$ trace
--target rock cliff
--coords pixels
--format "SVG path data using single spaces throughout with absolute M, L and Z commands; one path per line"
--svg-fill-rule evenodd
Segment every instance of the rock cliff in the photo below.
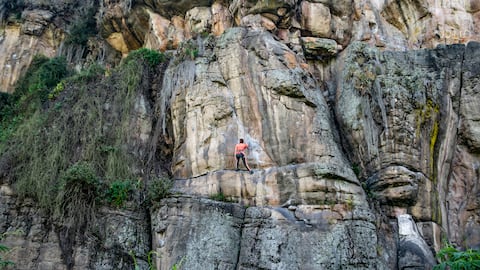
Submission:
M 480 146 L 478 96 L 480 53 L 480 4 L 473 0 L 444 1 L 422 0 L 380 1 L 367 0 L 317 1 L 277 0 L 188 1 L 124 0 L 79 1 L 72 0 L 0 1 L 1 37 L 0 41 L 1 91 L 10 93 L 38 52 L 48 56 L 62 56 L 78 71 L 94 64 L 106 66 L 107 70 L 93 79 L 87 76 L 61 82 L 63 92 L 47 102 L 0 147 L 0 222 L 1 244 L 12 248 L 5 258 L 15 263 L 12 269 L 144 269 L 169 269 L 180 265 L 184 269 L 431 269 L 436 262 L 435 255 L 446 240 L 460 248 L 480 248 L 480 182 L 478 174 Z M 80 160 L 95 163 L 94 169 L 106 183 L 128 175 L 138 187 L 124 208 L 96 204 L 96 200 L 85 200 L 94 210 L 90 220 L 77 217 L 71 223 L 59 222 L 58 213 L 45 208 L 45 199 L 23 192 L 26 185 L 50 184 L 60 196 L 62 172 Z M 142 47 L 165 53 L 167 60 L 162 65 L 134 64 L 126 55 Z M 167 175 L 174 179 L 171 195 L 150 205 L 145 198 L 157 178 Z M 241 137 L 248 143 L 247 159 L 254 172 L 236 171 L 233 147 Z M 37 175 L 31 175 L 39 168 L 48 168 Z M 24 133 L 34 126 L 36 134 Z

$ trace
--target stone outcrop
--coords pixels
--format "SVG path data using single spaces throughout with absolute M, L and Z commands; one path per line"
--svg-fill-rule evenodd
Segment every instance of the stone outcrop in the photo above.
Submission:
M 111 59 L 105 59 L 96 55 L 110 54 L 112 49 L 125 56 L 128 52 L 144 46 L 161 50 L 175 50 L 183 42 L 203 33 L 212 33 L 216 36 L 221 35 L 227 28 L 238 26 L 265 29 L 273 33 L 300 54 L 315 58 L 329 58 L 355 41 L 363 41 L 377 47 L 393 50 L 432 48 L 440 44 L 465 43 L 471 40 L 480 40 L 478 27 L 480 15 L 478 4 L 473 0 L 436 1 L 432 0 L 372 1 L 357 0 L 325 1 L 288 0 L 276 1 L 245 1 L 241 0 L 227 1 L 159 1 L 151 0 L 137 1 L 125 0 L 115 1 L 100 1 L 96 15 L 100 35 L 108 45 L 108 47 L 94 38 L 91 39 L 93 43 L 86 54 L 94 55 L 94 61 L 116 63 Z M 13 85 L 32 60 L 32 56 L 26 55 L 28 48 L 31 55 L 41 53 L 51 56 L 58 54 L 72 54 L 71 49 L 66 51 L 62 45 L 72 25 L 78 24 L 77 18 L 81 18 L 87 9 L 95 5 L 95 1 L 62 0 L 36 1 L 24 1 L 20 6 L 0 2 L 0 17 L 5 25 L 1 27 L 3 39 L 11 40 L 18 46 L 10 47 L 8 42 L 1 45 L 3 53 L 0 59 L 0 65 L 5 72 L 0 81 L 0 91 L 9 92 L 13 91 Z M 79 58 L 86 52 L 78 51 Z M 13 25 L 17 32 L 11 33 Z M 80 62 L 81 59 L 76 59 L 72 62 Z
M 465 199 L 475 195 L 478 191 L 474 184 L 476 176 L 471 175 L 471 165 L 450 165 L 457 162 L 475 164 L 470 156 L 476 152 L 475 147 L 466 148 L 457 146 L 457 142 L 475 140 L 476 136 L 470 131 L 467 136 L 462 130 L 473 130 L 465 127 L 476 124 L 475 109 L 469 110 L 469 117 L 462 113 L 462 99 L 475 100 L 471 94 L 477 86 L 471 84 L 478 77 L 471 63 L 477 63 L 478 43 L 472 43 L 465 47 L 460 45 L 407 53 L 384 53 L 362 49 L 357 53 L 354 45 L 345 52 L 346 59 L 358 59 L 353 61 L 354 65 L 346 64 L 342 67 L 343 75 L 336 92 L 336 114 L 354 156 L 353 162 L 358 164 L 366 180 L 367 186 L 375 199 L 398 206 L 390 209 L 390 215 L 395 216 L 399 207 L 405 208 L 417 220 L 434 222 L 445 227 L 473 225 L 471 213 L 458 205 L 466 203 Z M 460 187 L 454 187 L 461 182 L 470 187 L 469 195 L 452 200 Z M 474 200 L 469 200 L 470 207 L 476 208 Z M 462 241 L 458 237 L 454 241 Z M 469 101 L 464 105 L 468 107 Z
M 94 234 L 87 234 L 79 236 L 58 224 L 53 224 L 47 214 L 37 208 L 33 201 L 17 198 L 9 185 L 1 185 L 0 190 L 0 223 L 3 236 L 2 245 L 12 248 L 6 255 L 2 253 L 2 258 L 15 262 L 14 269 L 56 269 L 60 270 L 67 269 L 129 269 L 133 264 L 134 258 L 141 269 L 148 269 L 147 258 L 151 242 L 149 226 L 145 212 L 137 209 L 125 209 L 121 211 L 110 208 L 103 208 L 99 210 L 96 220 L 91 220 L 94 224 Z
M 324 213 L 311 220 L 319 222 L 313 224 L 294 216 L 291 211 L 283 208 L 271 207 L 266 208 L 252 207 L 246 208 L 235 204 L 185 197 L 175 197 L 163 201 L 160 207 L 153 216 L 152 224 L 154 233 L 154 247 L 162 254 L 169 254 L 158 259 L 159 269 L 169 269 L 180 262 L 185 269 L 317 269 L 368 269 L 375 266 L 375 229 L 370 216 L 356 217 L 337 223 L 334 217 Z

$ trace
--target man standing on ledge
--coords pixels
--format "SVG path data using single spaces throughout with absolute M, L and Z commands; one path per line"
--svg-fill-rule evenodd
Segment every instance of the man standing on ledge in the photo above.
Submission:
M 248 144 L 244 143 L 244 139 L 240 139 L 238 144 L 236 144 L 235 149 L 234 155 L 236 159 L 236 169 L 238 172 L 239 168 L 239 162 L 241 158 L 242 160 L 244 165 L 251 174 L 253 174 L 253 172 L 248 165 L 246 161 L 245 154 L 245 150 L 248 149 Z

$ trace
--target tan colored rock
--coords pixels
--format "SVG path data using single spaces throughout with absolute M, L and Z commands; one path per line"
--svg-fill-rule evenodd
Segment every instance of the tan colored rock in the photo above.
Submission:
M 116 33 L 109 34 L 111 35 L 107 38 L 107 42 L 116 50 L 122 53 L 124 56 L 128 54 L 129 50 L 128 45 L 127 45 L 123 35 L 120 33 L 116 32 Z
M 254 15 L 248 15 L 242 18 L 241 21 L 240 25 L 244 27 L 248 27 L 254 29 L 260 30 L 264 29 L 267 30 L 272 31 L 276 29 L 276 25 L 273 21 L 268 18 L 258 14 Z
M 312 3 L 304 0 L 301 4 L 301 24 L 303 29 L 312 33 L 316 37 L 324 37 L 328 38 L 331 37 L 331 25 L 332 17 L 329 9 L 326 5 L 319 3 Z
M 468 0 L 465 2 L 466 10 L 470 13 L 475 13 L 479 11 L 480 11 L 480 2 L 479 2 L 475 0 Z
M 338 52 L 338 45 L 335 40 L 323 38 L 306 37 L 301 38 L 303 49 L 304 47 L 304 52 L 307 58 L 317 59 L 322 60 L 327 60 L 332 58 L 336 56 Z
M 172 1 L 168 0 L 143 0 L 142 3 L 149 7 L 153 8 L 153 11 L 168 19 L 169 19 L 175 16 L 184 16 L 187 11 L 193 8 L 198 7 L 207 7 L 211 5 L 212 1 L 210 0 L 176 0 Z
M 219 36 L 225 32 L 228 28 L 232 27 L 232 20 L 233 20 L 229 10 L 228 7 L 224 6 L 222 2 L 221 1 L 217 1 L 212 4 L 212 24 L 211 31 L 213 35 L 218 36 Z
M 145 42 L 145 38 L 149 30 L 148 9 L 138 6 L 131 8 L 124 7 L 124 2 L 115 3 L 117 2 L 108 4 L 106 11 L 100 19 L 101 19 L 100 31 L 105 39 L 118 51 L 124 55 L 130 51 L 140 48 Z M 120 34 L 123 37 L 119 37 Z
M 186 12 L 185 17 L 185 29 L 189 36 L 195 36 L 202 33 L 208 33 L 211 31 L 212 23 L 212 12 L 210 7 L 196 7 Z
M 43 32 L 43 34 L 39 36 L 29 35 L 23 35 L 22 30 L 20 25 L 9 25 L 4 28 L 1 38 L 0 47 L 1 52 L 0 57 L 0 92 L 13 92 L 15 84 L 20 77 L 30 64 L 33 58 L 37 54 L 43 54 L 49 57 L 53 57 L 58 49 L 59 43 L 55 34 L 48 30 Z
M 266 33 L 254 35 L 249 44 L 241 45 L 236 40 L 243 36 L 246 30 L 233 29 L 222 37 L 214 52 L 218 61 L 214 63 L 196 62 L 194 81 L 177 90 L 176 100 L 172 106 L 175 133 L 182 138 L 178 142 L 173 169 L 174 174 L 180 178 L 199 176 L 213 170 L 222 170 L 227 167 L 232 168 L 233 147 L 239 138 L 243 137 L 251 147 L 249 159 L 253 168 L 267 168 L 273 166 L 283 166 L 290 163 L 323 162 L 326 153 L 339 159 L 334 168 L 340 166 L 342 158 L 334 144 L 330 140 L 334 140 L 328 129 L 319 127 L 328 123 L 328 112 L 320 109 L 320 114 L 315 110 L 316 106 L 326 108 L 323 99 L 318 100 L 308 97 L 314 88 L 314 82 L 308 73 L 300 68 L 292 68 L 286 65 L 292 63 L 291 56 L 286 60 L 284 55 L 292 55 L 289 49 Z M 282 133 L 276 134 L 271 133 L 277 127 L 282 127 Z M 192 71 L 179 69 L 179 74 L 188 74 Z M 259 103 L 259 96 L 263 97 L 266 103 Z M 252 55 L 247 48 L 255 49 Z M 184 79 L 190 77 L 183 75 Z
M 150 28 L 149 32 L 145 38 L 146 42 L 144 46 L 148 48 L 155 49 L 163 51 L 177 48 L 180 43 L 184 40 L 186 34 L 184 30 L 184 19 L 177 16 L 172 18 L 171 21 L 153 12 L 148 11 L 150 18 Z

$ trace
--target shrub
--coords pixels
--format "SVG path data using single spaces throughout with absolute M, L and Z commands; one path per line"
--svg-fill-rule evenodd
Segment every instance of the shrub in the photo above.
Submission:
M 455 270 L 467 270 L 480 269 L 480 250 L 475 250 L 471 249 L 464 251 L 460 251 L 455 248 L 452 245 L 448 244 L 437 253 L 437 257 L 439 261 L 438 265 L 434 266 L 433 270 L 442 270 L 446 269 Z
M 56 201 L 55 217 L 64 224 L 76 227 L 85 225 L 88 220 L 94 219 L 95 201 L 98 194 L 99 184 L 99 180 L 91 165 L 85 162 L 80 162 L 73 165 L 69 168 L 63 174 L 60 179 L 60 186 Z
M 77 74 L 70 79 L 74 82 L 79 82 L 83 83 L 87 82 L 91 82 L 97 79 L 105 74 L 105 68 L 97 63 L 93 63 L 86 68 L 81 70 L 79 74 Z
M 221 192 L 218 193 L 210 195 L 209 199 L 210 198 L 212 200 L 224 202 L 229 202 L 230 200 Z
M 14 264 L 13 262 L 9 260 L 5 260 L 2 256 L 2 253 L 5 253 L 9 251 L 11 249 L 5 246 L 0 244 L 0 269 L 3 269 L 5 267 L 10 266 Z
M 29 109 L 33 110 L 38 108 L 38 103 L 47 101 L 50 91 L 64 78 L 69 74 L 67 67 L 67 63 L 65 57 L 56 57 L 49 59 L 41 55 L 36 55 L 24 76 L 18 80 L 13 97 L 19 108 L 16 108 L 21 112 L 25 112 Z
M 165 55 L 157 51 L 145 48 L 141 48 L 141 49 L 136 50 L 129 53 L 129 54 L 124 61 L 127 63 L 133 60 L 141 59 L 142 60 L 146 62 L 149 66 L 153 67 L 159 64 L 164 61 L 165 61 Z
M 169 178 L 165 177 L 161 178 L 156 178 L 150 181 L 147 187 L 148 192 L 147 193 L 147 197 L 151 202 L 155 202 L 167 197 L 171 193 L 171 189 L 173 186 L 173 180 Z
M 48 99 L 55 99 L 65 88 L 65 83 L 64 81 L 60 81 L 55 87 L 48 95 Z
M 107 191 L 106 190 L 105 198 L 109 203 L 117 207 L 121 207 L 129 198 L 131 193 L 135 189 L 134 182 L 130 180 L 117 180 L 113 182 L 112 182 L 109 187 Z
M 14 113 L 13 112 L 12 104 L 13 106 L 13 98 L 11 94 L 0 92 L 0 122 L 4 119 L 11 117 Z

